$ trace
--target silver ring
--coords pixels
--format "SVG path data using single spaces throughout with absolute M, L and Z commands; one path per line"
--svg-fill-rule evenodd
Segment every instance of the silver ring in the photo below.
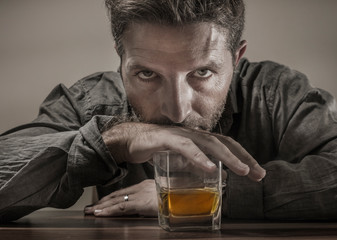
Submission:
M 129 196 L 127 194 L 126 196 L 125 194 L 124 199 L 125 202 L 129 200 Z

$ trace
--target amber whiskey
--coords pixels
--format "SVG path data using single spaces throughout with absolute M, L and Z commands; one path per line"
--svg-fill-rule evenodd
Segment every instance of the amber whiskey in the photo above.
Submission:
M 161 213 L 166 216 L 172 216 L 179 217 L 190 216 L 211 215 L 215 212 L 218 207 L 219 203 L 219 193 L 217 189 L 207 188 L 197 188 L 193 189 L 176 189 L 168 191 L 167 189 L 161 189 L 160 193 L 160 197 L 159 208 Z
M 219 225 L 220 221 L 221 207 L 220 202 L 221 196 L 217 189 L 209 188 L 176 189 L 171 190 L 161 188 L 159 196 L 159 222 L 162 227 L 167 230 L 185 230 L 193 229 L 200 230 L 204 229 L 215 230 L 219 229 Z

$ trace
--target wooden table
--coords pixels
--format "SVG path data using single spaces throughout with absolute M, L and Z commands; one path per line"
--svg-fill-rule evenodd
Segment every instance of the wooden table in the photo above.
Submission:
M 84 216 L 82 212 L 78 211 L 38 211 L 15 222 L 0 225 L 0 240 L 32 239 L 47 240 L 56 239 L 64 240 L 69 239 L 79 239 L 83 240 L 90 239 L 130 239 L 134 240 L 163 239 L 219 239 L 234 240 L 248 239 L 252 240 L 261 239 L 311 239 L 323 240 L 326 239 L 337 239 L 337 222 L 301 222 L 245 221 L 223 220 L 222 230 L 213 232 L 168 232 L 160 228 L 156 218 L 125 217 L 115 218 L 96 218 L 92 216 Z

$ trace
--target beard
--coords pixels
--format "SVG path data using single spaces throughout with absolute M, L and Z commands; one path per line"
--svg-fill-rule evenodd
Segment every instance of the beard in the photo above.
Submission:
M 212 106 L 209 110 L 208 114 L 206 116 L 202 117 L 194 115 L 188 115 L 184 121 L 180 123 L 176 123 L 165 117 L 160 118 L 156 119 L 145 119 L 142 114 L 143 110 L 142 111 L 142 106 L 139 106 L 136 104 L 129 103 L 130 107 L 134 113 L 133 116 L 134 121 L 152 124 L 162 125 L 169 126 L 177 126 L 184 127 L 192 129 L 198 129 L 207 131 L 211 131 L 216 125 L 221 117 L 224 110 L 227 97 L 225 97 L 220 103 L 215 106 Z

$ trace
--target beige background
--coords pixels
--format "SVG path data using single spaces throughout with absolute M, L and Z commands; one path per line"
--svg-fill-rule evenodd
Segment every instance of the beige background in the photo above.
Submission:
M 20 124 L 33 120 L 37 114 L 39 105 L 56 84 L 63 83 L 69 87 L 77 80 L 93 72 L 109 70 L 116 70 L 119 62 L 114 50 L 103 0 L 0 0 L 0 121 L 0 132 Z M 336 98 L 337 94 L 337 46 L 337 0 L 246 0 L 247 6 L 247 21 L 245 37 L 248 41 L 248 50 L 246 56 L 251 60 L 257 61 L 264 60 L 272 60 L 282 63 L 307 74 L 313 85 L 329 90 Z M 74 208 L 79 209 L 90 202 L 91 189 L 86 189 L 85 194 Z

